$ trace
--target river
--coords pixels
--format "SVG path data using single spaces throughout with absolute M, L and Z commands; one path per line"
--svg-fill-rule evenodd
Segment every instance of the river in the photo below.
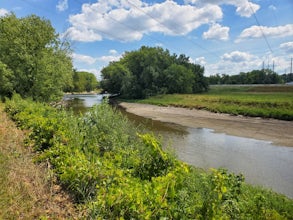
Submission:
M 193 128 L 185 127 L 174 124 L 156 121 L 125 112 L 122 109 L 121 112 L 137 125 L 142 124 L 150 131 L 158 135 L 162 136 L 164 142 L 164 146 L 171 146 L 178 158 L 183 161 L 189 164 L 206 169 L 213 168 L 225 168 L 235 173 L 240 173 L 244 174 L 246 181 L 254 185 L 260 185 L 286 195 L 293 199 L 293 147 L 276 146 L 267 141 L 263 141 L 227 135 L 223 133 L 214 133 L 213 130 L 206 128 Z M 64 100 L 69 100 L 74 111 L 84 112 L 90 107 L 95 104 L 99 104 L 102 100 L 102 95 L 66 95 Z

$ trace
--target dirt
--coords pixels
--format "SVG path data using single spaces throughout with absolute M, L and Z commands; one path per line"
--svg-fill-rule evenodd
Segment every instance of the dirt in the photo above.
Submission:
M 206 128 L 213 129 L 215 132 L 224 133 L 231 135 L 269 141 L 276 145 L 293 147 L 293 121 L 287 121 L 272 119 L 266 119 L 254 117 L 236 116 L 219 113 L 213 113 L 208 111 L 174 107 L 164 107 L 146 104 L 130 103 L 123 102 L 118 104 L 128 112 L 151 119 L 160 121 L 178 124 L 184 126 L 196 128 Z

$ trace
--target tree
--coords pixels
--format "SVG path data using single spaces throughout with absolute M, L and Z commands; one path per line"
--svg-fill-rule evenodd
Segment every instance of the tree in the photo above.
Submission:
M 169 51 L 158 47 L 150 47 L 143 46 L 139 50 L 125 53 L 124 55 L 119 61 L 110 63 L 109 65 L 102 70 L 102 76 L 101 87 L 105 90 L 111 93 L 121 93 L 124 98 L 144 98 L 158 94 L 171 93 L 177 92 L 180 93 L 186 93 L 201 92 L 207 90 L 208 85 L 206 80 L 203 75 L 204 68 L 198 65 L 189 62 L 189 58 L 184 55 L 177 56 L 176 54 L 170 55 Z
M 13 86 L 12 82 L 14 79 L 13 75 L 11 70 L 7 68 L 7 65 L 6 65 L 0 61 L 0 96 L 2 95 L 4 97 L 11 97 L 13 93 Z
M 191 70 L 186 68 L 185 66 L 176 64 L 172 64 L 165 70 L 166 80 L 168 87 L 167 93 L 192 93 L 193 77 L 192 71 Z
M 212 84 L 273 84 L 282 83 L 282 77 L 280 76 L 276 73 L 269 69 L 265 69 L 261 70 L 253 70 L 250 72 L 246 72 L 248 73 L 241 72 L 237 75 L 229 75 L 223 74 L 220 76 L 219 74 L 208 76 L 208 81 Z
M 94 74 L 92 73 L 87 72 L 83 71 L 78 71 L 74 70 L 73 77 L 73 81 L 74 87 L 72 91 L 77 92 L 82 92 L 86 91 L 89 92 L 94 90 L 97 89 L 98 85 L 98 82 Z
M 34 15 L 22 18 L 17 18 L 13 13 L 0 18 L 0 59 L 6 66 L 6 68 L 11 70 L 13 78 L 12 85 L 12 90 L 24 97 L 31 97 L 36 100 L 41 101 L 49 101 L 59 99 L 64 88 L 72 85 L 72 62 L 69 55 L 70 51 L 69 45 L 65 42 L 61 42 L 54 30 L 49 21 Z

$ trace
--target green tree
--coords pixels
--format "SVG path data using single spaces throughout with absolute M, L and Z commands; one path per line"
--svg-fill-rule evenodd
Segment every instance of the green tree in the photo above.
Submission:
M 3 63 L 0 60 L 0 96 L 3 95 L 1 96 L 11 97 L 13 93 L 13 85 L 12 83 L 13 79 L 13 75 L 11 70 L 7 68 L 7 66 Z
M 73 77 L 73 82 L 74 86 L 73 91 L 76 92 L 82 92 L 86 91 L 89 92 L 94 90 L 97 89 L 98 85 L 98 82 L 94 74 L 92 73 L 87 72 L 83 71 L 78 71 L 74 70 Z
M 172 94 L 173 93 L 192 93 L 193 78 L 193 74 L 191 70 L 186 68 L 185 66 L 176 64 L 172 64 L 165 70 L 166 78 L 166 82 L 168 86 L 168 93 Z
M 33 97 L 33 99 L 40 101 L 47 101 L 59 99 L 62 94 L 63 89 L 69 85 L 72 85 L 72 62 L 69 55 L 70 51 L 68 44 L 65 42 L 62 43 L 55 32 L 49 21 L 41 18 L 35 15 L 31 15 L 23 18 L 17 18 L 13 13 L 0 18 L 0 59 L 12 72 L 13 77 L 12 86 L 13 90 L 24 97 Z
M 117 62 L 110 63 L 108 67 L 105 67 L 102 71 L 103 80 L 101 82 L 101 87 L 105 90 L 111 93 L 121 93 L 124 98 L 144 98 L 158 94 L 171 93 L 177 92 L 180 93 L 188 93 L 199 92 L 207 90 L 208 85 L 206 80 L 203 75 L 204 71 L 204 68 L 198 65 L 189 62 L 189 58 L 184 55 L 177 56 L 176 54 L 170 55 L 169 51 L 158 47 L 149 47 L 143 46 L 138 51 L 126 52 L 124 56 Z

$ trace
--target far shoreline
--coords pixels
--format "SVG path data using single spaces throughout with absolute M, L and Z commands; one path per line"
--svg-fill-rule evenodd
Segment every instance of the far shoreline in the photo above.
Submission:
M 272 142 L 272 144 L 282 146 L 293 147 L 293 121 L 286 121 L 274 119 L 265 119 L 257 117 L 236 116 L 222 113 L 215 113 L 204 110 L 200 110 L 177 107 L 165 107 L 147 104 L 121 102 L 117 104 L 128 112 L 144 117 L 164 122 L 173 123 L 187 127 L 198 128 L 208 128 L 213 130 L 218 133 L 224 133 L 230 135 L 268 141 Z

